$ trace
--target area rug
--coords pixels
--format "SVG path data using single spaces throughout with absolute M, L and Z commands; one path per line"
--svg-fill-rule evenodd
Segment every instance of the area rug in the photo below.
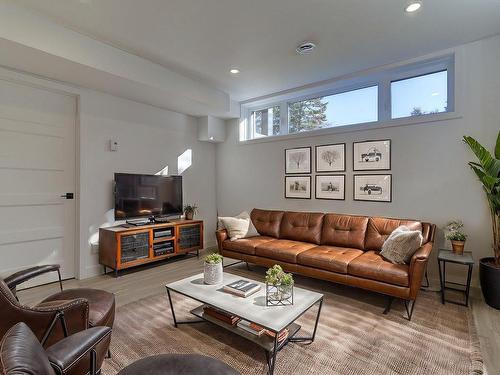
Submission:
M 389 315 L 382 314 L 385 297 L 351 288 L 337 286 L 327 283 L 306 281 L 306 286 L 326 294 L 315 343 L 310 344 L 290 343 L 278 355 L 275 374 L 328 374 L 357 375 L 380 374 L 417 375 L 446 374 L 455 375 L 484 374 L 479 344 L 470 309 L 450 304 L 442 305 L 436 292 L 421 292 L 411 321 L 405 319 L 403 303 L 394 303 Z M 105 361 L 102 372 L 106 375 L 114 374 L 127 365 L 141 358 L 162 353 L 197 353 L 217 358 L 225 362 L 243 374 L 266 374 L 265 353 L 254 344 L 209 323 L 184 325 L 174 328 L 167 298 L 163 294 L 146 298 L 118 308 L 112 339 L 112 358 Z M 178 319 L 190 318 L 189 310 L 198 304 L 174 293 L 173 298 Z M 299 319 L 304 331 L 311 332 L 317 310 L 312 310 Z

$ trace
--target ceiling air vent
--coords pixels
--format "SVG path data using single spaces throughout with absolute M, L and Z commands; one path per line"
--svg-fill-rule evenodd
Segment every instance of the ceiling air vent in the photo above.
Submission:
M 296 52 L 300 55 L 305 55 L 310 54 L 315 50 L 316 46 L 316 44 L 312 42 L 309 41 L 301 43 L 296 49 Z

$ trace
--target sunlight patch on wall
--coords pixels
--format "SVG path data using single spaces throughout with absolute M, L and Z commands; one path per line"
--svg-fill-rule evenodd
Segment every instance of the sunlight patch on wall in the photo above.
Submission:
M 181 174 L 189 168 L 192 164 L 192 150 L 190 149 L 186 149 L 178 158 L 178 172 L 179 176 Z
M 168 175 L 169 168 L 167 164 L 164 168 L 159 171 L 155 173 L 155 175 L 159 175 L 166 176 Z

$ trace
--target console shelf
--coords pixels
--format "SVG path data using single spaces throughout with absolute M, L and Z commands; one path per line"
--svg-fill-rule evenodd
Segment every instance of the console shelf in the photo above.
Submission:
M 203 221 L 195 220 L 175 220 L 168 223 L 154 224 L 139 227 L 127 225 L 104 228 L 100 228 L 99 235 L 99 263 L 104 266 L 104 273 L 109 268 L 115 271 L 115 277 L 120 270 L 169 258 L 175 256 L 195 252 L 197 256 L 203 247 Z

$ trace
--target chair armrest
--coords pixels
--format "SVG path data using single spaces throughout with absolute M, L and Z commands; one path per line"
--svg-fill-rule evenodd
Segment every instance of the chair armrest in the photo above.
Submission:
M 111 329 L 108 327 L 95 327 L 77 333 L 61 340 L 57 343 L 49 347 L 46 352 L 50 362 L 54 369 L 60 374 L 82 374 L 93 373 L 100 368 L 108 350 L 111 337 Z
M 416 297 L 421 286 L 422 281 L 427 265 L 428 260 L 433 248 L 433 242 L 427 242 L 416 251 L 412 257 L 410 263 L 409 271 L 410 281 L 410 299 L 414 300 Z
M 34 331 L 44 346 L 52 345 L 59 341 L 63 338 L 67 336 L 87 329 L 89 322 L 89 304 L 87 300 L 82 298 L 71 300 L 58 300 L 41 303 L 31 308 L 25 308 L 31 310 L 32 313 L 37 313 L 40 315 L 52 316 L 52 320 L 50 325 L 45 325 Z M 35 321 L 27 325 L 40 325 Z
M 31 279 L 50 272 L 59 272 L 61 266 L 57 264 L 52 265 L 45 265 L 32 267 L 24 270 L 19 271 L 5 278 L 4 277 L 4 281 L 11 290 L 14 290 L 18 285 L 27 281 Z
M 228 233 L 226 229 L 221 229 L 216 231 L 216 237 L 218 245 L 219 252 L 223 251 L 222 250 L 222 244 L 228 237 Z

